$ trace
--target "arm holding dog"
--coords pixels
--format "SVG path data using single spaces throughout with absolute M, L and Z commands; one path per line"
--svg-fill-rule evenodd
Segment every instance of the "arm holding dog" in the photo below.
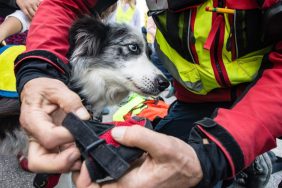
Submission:
M 21 108 L 21 115 L 20 119 L 22 126 L 31 136 L 35 137 L 36 142 L 31 143 L 30 148 L 31 152 L 41 148 L 38 152 L 34 152 L 34 155 L 29 155 L 29 165 L 33 171 L 40 172 L 60 172 L 71 169 L 71 167 L 79 157 L 79 153 L 76 148 L 69 148 L 58 154 L 56 148 L 61 145 L 72 141 L 73 139 L 66 129 L 60 127 L 60 123 L 66 112 L 73 112 L 82 119 L 88 119 L 89 115 L 85 108 L 84 108 L 78 95 L 69 90 L 67 85 L 69 77 L 68 60 L 66 56 L 69 47 L 68 40 L 68 35 L 69 29 L 78 14 L 91 13 L 84 1 L 58 1 L 52 0 L 50 1 L 43 1 L 32 23 L 27 40 L 27 50 L 16 62 L 15 68 L 17 81 L 17 89 L 20 94 L 22 103 Z M 60 166 L 54 165 L 52 170 L 41 162 L 47 158 Z M 52 149 L 56 149 L 52 152 L 43 148 Z
M 282 71 L 281 67 L 282 59 L 282 42 L 280 41 L 274 46 L 273 51 L 268 54 L 267 57 L 268 63 L 270 63 L 270 67 L 266 69 L 261 73 L 260 77 L 249 89 L 243 98 L 231 109 L 219 109 L 213 123 L 204 123 L 206 122 L 200 123 L 197 129 L 205 134 L 209 138 L 217 143 L 229 160 L 229 165 L 231 166 L 232 174 L 233 175 L 242 169 L 250 165 L 256 156 L 273 148 L 276 147 L 276 138 L 282 137 L 281 106 L 282 104 L 280 99 L 282 90 L 281 79 Z M 223 142 L 224 138 L 228 140 L 228 145 Z M 237 155 L 232 155 L 235 151 Z M 209 126 L 213 124 L 213 127 Z

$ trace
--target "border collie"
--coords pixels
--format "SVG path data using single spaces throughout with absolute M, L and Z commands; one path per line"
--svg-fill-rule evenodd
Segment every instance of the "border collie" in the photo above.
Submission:
M 77 20 L 70 29 L 70 62 L 72 66 L 71 87 L 78 91 L 79 95 L 86 100 L 87 104 L 90 104 L 94 115 L 99 115 L 105 106 L 118 104 L 123 99 L 132 91 L 142 95 L 157 95 L 168 87 L 169 83 L 162 74 L 149 60 L 146 53 L 146 46 L 145 41 L 141 33 L 141 27 L 139 32 L 127 24 L 105 23 L 95 18 L 89 17 L 84 17 Z M 17 117 L 11 116 L 14 120 L 9 121 L 9 117 L 0 121 L 0 136 L 0 154 L 17 154 L 22 151 L 24 145 L 26 152 L 27 144 L 27 140 L 23 131 L 19 131 L 19 125 L 15 125 Z M 9 124 L 13 124 L 14 130 L 11 130 Z M 10 129 L 5 129 L 6 126 Z

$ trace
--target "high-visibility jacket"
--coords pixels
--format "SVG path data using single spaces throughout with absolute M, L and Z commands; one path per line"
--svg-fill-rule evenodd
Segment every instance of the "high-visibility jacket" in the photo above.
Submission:
M 18 55 L 25 51 L 25 46 L 21 45 L 12 46 L 14 45 L 12 45 L 8 45 L 1 48 L 0 49 L 0 96 L 5 97 L 15 98 L 19 96 L 18 95 L 16 91 L 16 81 L 14 71 L 14 61 Z
M 248 82 L 253 81 L 257 75 L 260 68 L 263 56 L 270 50 L 269 45 L 260 40 L 262 36 L 260 20 L 262 19 L 262 9 L 248 10 L 235 10 L 235 14 L 214 13 L 206 11 L 206 7 L 216 7 L 212 0 L 208 0 L 197 7 L 188 9 L 177 13 L 166 10 L 152 15 L 158 27 L 156 35 L 157 49 L 161 61 L 177 81 L 188 90 L 197 94 L 204 95 L 217 88 L 225 88 Z

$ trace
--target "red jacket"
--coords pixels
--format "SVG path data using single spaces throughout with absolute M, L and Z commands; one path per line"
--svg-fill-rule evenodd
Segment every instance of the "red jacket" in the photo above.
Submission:
M 262 74 L 259 80 L 255 83 L 238 103 L 231 110 L 223 109 L 219 109 L 217 115 L 214 119 L 220 126 L 228 132 L 229 136 L 235 140 L 244 156 L 244 166 L 248 166 L 255 158 L 258 155 L 275 147 L 276 145 L 275 138 L 282 136 L 282 120 L 281 116 L 282 108 L 282 42 L 278 42 L 269 56 L 269 60 L 274 66 L 270 69 L 266 69 Z M 79 14 L 90 14 L 89 7 L 96 7 L 98 0 L 89 0 L 90 4 L 83 0 L 44 0 L 40 6 L 33 20 L 29 31 L 27 43 L 27 52 L 32 52 L 35 50 L 42 50 L 50 52 L 66 64 L 69 62 L 66 56 L 69 47 L 68 40 L 68 32 L 71 25 Z M 200 98 L 193 96 L 185 90 L 183 90 L 180 86 L 176 85 L 177 91 L 176 95 L 181 100 L 186 100 L 190 97 L 194 97 L 204 100 L 221 100 L 225 96 L 224 100 L 230 100 L 229 93 L 229 89 L 216 90 L 204 97 Z M 204 128 L 200 127 L 203 132 L 220 147 L 226 156 L 234 173 L 235 173 L 234 166 L 235 161 L 232 159 L 231 152 L 232 148 L 223 143 L 214 135 Z M 47 56 L 32 53 L 20 59 L 16 64 L 16 67 L 25 60 L 30 59 L 42 59 L 50 63 L 63 73 L 65 71 L 59 66 L 58 66 L 54 60 L 50 60 Z M 268 6 L 273 1 L 265 1 L 264 6 Z M 249 1 L 254 3 L 254 0 Z M 246 3 L 244 0 L 242 3 Z M 105 0 L 100 1 L 106 2 Z

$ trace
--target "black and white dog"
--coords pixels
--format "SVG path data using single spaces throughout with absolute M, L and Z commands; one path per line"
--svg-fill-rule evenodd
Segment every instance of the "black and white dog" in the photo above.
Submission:
M 130 91 L 136 92 L 142 95 L 157 95 L 170 85 L 162 74 L 149 60 L 146 53 L 146 46 L 142 34 L 134 29 L 124 24 L 105 24 L 95 18 L 85 17 L 76 22 L 73 26 L 70 32 L 71 46 L 74 46 L 70 60 L 72 67 L 72 80 L 75 85 L 81 88 L 81 95 L 85 97 L 89 103 L 93 105 L 95 113 L 99 114 L 105 105 L 111 105 L 119 103 L 122 99 L 126 97 Z
M 70 31 L 70 62 L 72 66 L 72 74 L 71 78 L 72 88 L 79 88 L 79 93 L 87 102 L 93 106 L 94 115 L 100 114 L 104 106 L 118 104 L 123 99 L 132 91 L 144 95 L 157 95 L 168 87 L 169 83 L 162 74 L 150 61 L 146 53 L 146 44 L 141 32 L 136 30 L 125 24 L 110 23 L 106 24 L 95 18 L 89 17 L 84 17 L 77 20 L 72 27 Z M 4 128 L 9 126 L 6 117 L 6 122 L 0 121 L 0 134 L 5 135 L 0 138 L 0 154 L 5 154 L 10 153 L 17 154 L 23 146 L 27 146 L 27 141 L 22 130 L 18 132 L 19 128 L 15 128 L 13 132 Z M 15 120 L 11 121 L 15 125 Z

